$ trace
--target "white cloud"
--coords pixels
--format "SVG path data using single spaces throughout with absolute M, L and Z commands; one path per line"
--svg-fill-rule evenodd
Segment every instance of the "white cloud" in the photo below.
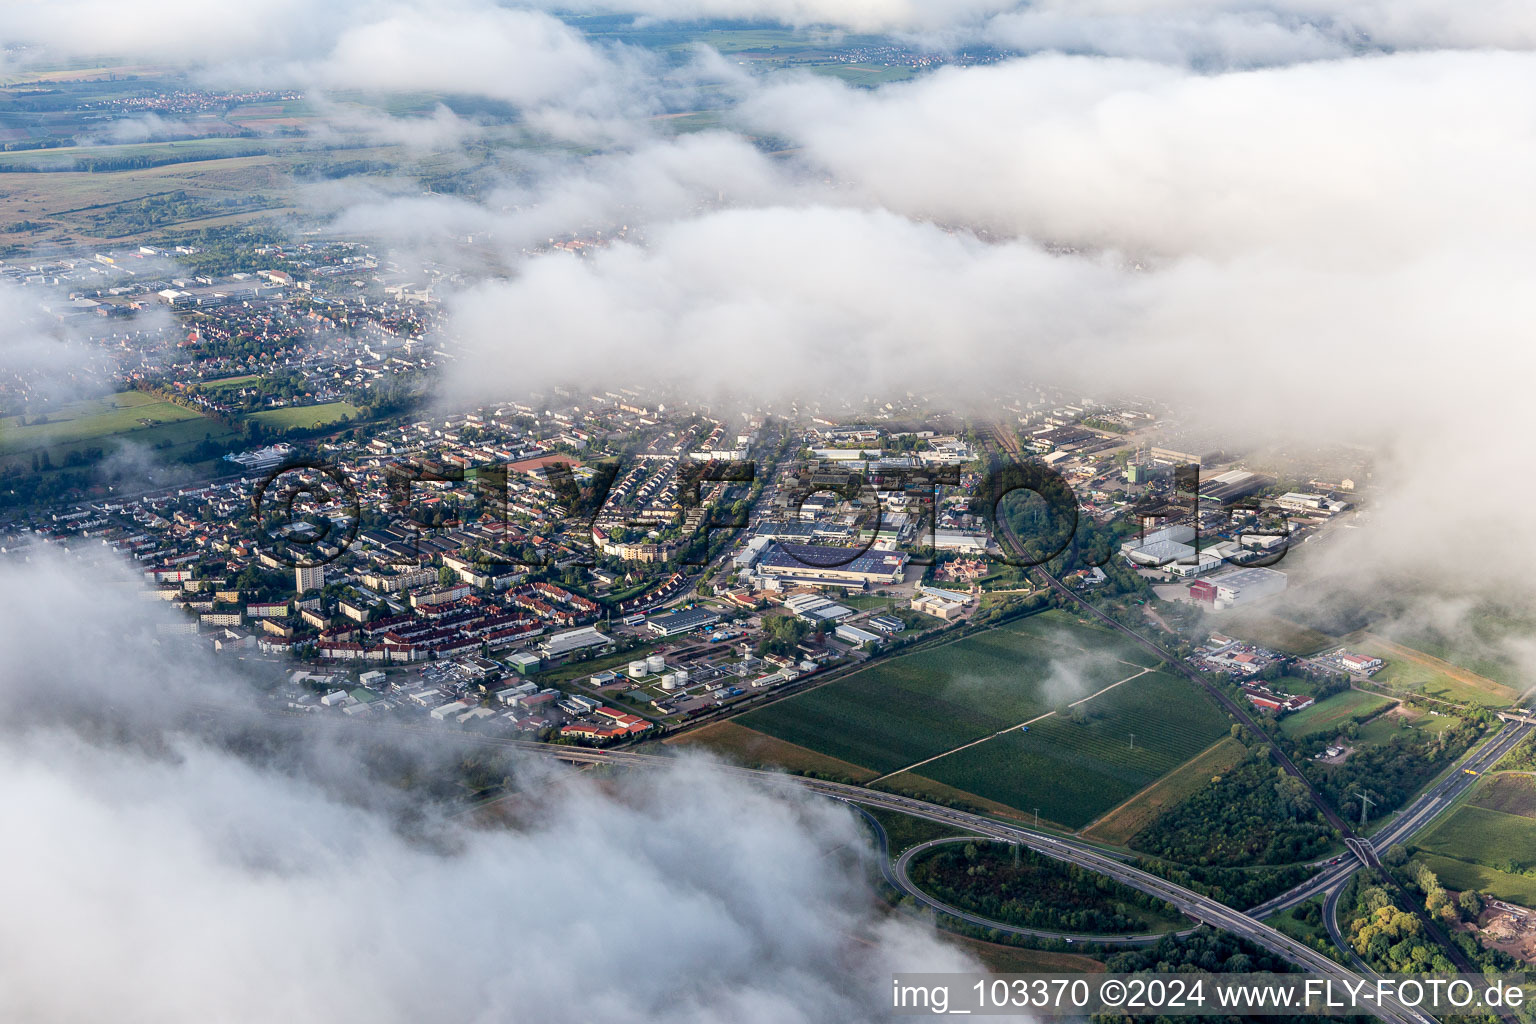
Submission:
M 91 569 L 41 553 L 28 565 L 0 565 L 0 635 L 8 660 L 0 695 L 0 813 L 19 823 L 1 854 L 0 1015 L 17 1020 L 97 1019 L 123 1013 L 164 1021 L 292 1021 L 552 1020 L 579 1001 L 585 1013 L 616 1022 L 880 1020 L 892 970 L 960 970 L 974 965 L 904 917 L 882 918 L 860 873 L 837 855 L 862 843 L 849 812 L 822 800 L 775 796 L 692 765 L 598 782 L 578 777 L 547 786 L 533 771 L 521 828 L 477 827 L 432 812 L 405 831 L 386 813 L 393 800 L 343 744 L 328 750 L 325 730 L 299 736 L 307 750 L 297 760 L 279 752 L 266 765 L 216 750 L 181 729 L 180 707 L 237 704 L 232 672 L 182 648 L 183 638 L 156 645 L 153 624 L 170 613 L 158 602 L 143 602 L 121 570 Z
M 1200 253 L 1220 257 L 1273 249 L 1331 262 L 1395 258 L 1452 242 L 1477 245 L 1528 237 L 1536 214 L 1521 185 L 1536 168 L 1536 55 L 1443 53 L 1357 59 L 1220 75 L 1201 75 L 1148 63 L 1090 58 L 1044 57 L 979 68 L 945 70 L 915 82 L 866 92 L 816 78 L 764 89 L 743 107 L 747 123 L 789 139 L 806 162 L 865 189 L 875 201 L 907 215 L 976 225 L 1062 244 L 1116 248 L 1144 255 Z

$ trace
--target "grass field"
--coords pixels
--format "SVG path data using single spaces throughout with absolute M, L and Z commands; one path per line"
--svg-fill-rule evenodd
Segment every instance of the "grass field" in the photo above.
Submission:
M 33 453 L 47 452 L 54 468 L 63 467 L 70 453 L 99 447 L 108 454 L 128 444 L 153 449 L 155 457 L 166 462 L 178 458 L 207 437 L 221 442 L 231 439 L 234 431 L 193 411 L 139 392 L 131 391 L 62 405 L 47 412 L 48 423 L 21 425 L 15 416 L 0 420 L 0 464 L 30 470 Z
M 1347 690 L 1284 717 L 1280 724 L 1280 732 L 1294 739 L 1304 738 L 1321 733 L 1342 730 L 1349 722 L 1380 711 L 1394 703 L 1391 698 L 1355 690 Z
M 1400 708 L 1372 719 L 1361 726 L 1357 738 L 1360 742 L 1379 745 L 1389 742 L 1393 736 L 1408 735 L 1413 733 L 1435 735 L 1450 727 L 1457 720 L 1449 715 L 1433 716 Z
M 954 837 L 968 834 L 950 826 L 881 808 L 867 808 L 867 812 L 879 822 L 886 833 L 889 855 L 894 858 L 909 848 L 934 839 Z
M 228 390 L 236 390 L 258 382 L 262 379 L 260 374 L 246 374 L 205 381 L 200 384 L 201 390 L 205 392 L 216 393 Z
M 987 942 L 962 936 L 947 936 L 946 940 L 964 949 L 995 973 L 1101 973 L 1106 969 L 1103 962 L 1083 955 L 1036 950 Z
M 1478 785 L 1469 802 L 1479 807 L 1527 818 L 1536 818 L 1536 777 L 1519 774 L 1503 774 L 1485 777 Z
M 200 419 L 199 413 L 135 390 L 78 401 L 46 411 L 46 422 L 21 424 L 19 416 L 0 418 L 0 453 L 26 451 L 122 434 L 146 428 L 150 425 Z
M 681 748 L 707 751 L 732 762 L 751 766 L 762 765 L 776 766 L 797 772 L 815 772 L 863 783 L 875 777 L 876 772 L 814 751 L 741 726 L 729 721 L 710 724 L 664 742 Z
M 1531 904 L 1536 898 L 1536 879 L 1506 869 L 1512 866 L 1519 872 L 1536 866 L 1536 820 L 1523 815 L 1506 813 L 1470 802 L 1459 807 L 1413 845 L 1433 857 L 1431 866 L 1448 888 L 1459 889 L 1471 887 L 1524 904 Z M 1487 791 L 1481 782 L 1472 799 L 1481 801 Z
M 350 403 L 342 401 L 316 405 L 266 410 L 251 414 L 249 418 L 273 429 L 284 430 L 295 427 L 307 428 L 313 426 L 324 425 L 340 421 L 345 417 L 358 417 L 361 411 Z
M 1506 707 L 1520 695 L 1515 689 L 1424 653 L 1370 634 L 1363 634 L 1349 639 L 1346 644 L 1351 650 L 1383 659 L 1387 664 L 1371 678 L 1374 684 L 1397 691 L 1417 693 L 1458 703 L 1480 704 L 1491 707 Z
M 1241 742 L 1228 736 L 1104 816 L 1083 834 L 1086 838 L 1116 845 L 1123 845 L 1165 811 L 1179 803 L 1213 778 L 1226 773 L 1245 756 L 1246 749 Z
M 1082 706 L 1089 712 L 1083 722 L 1057 714 L 1036 723 L 1026 732 L 1010 731 L 922 766 L 917 773 L 944 785 L 1027 811 L 1038 807 L 1042 817 L 1071 828 L 1081 827 L 1195 757 L 1221 737 L 1230 728 L 1226 715 L 1181 679 L 1153 671 L 1106 692 Z M 899 775 L 888 781 L 892 788 L 902 788 L 908 776 Z
M 880 662 L 850 676 L 739 717 L 738 724 L 882 773 L 892 772 L 1045 713 L 1060 701 L 1076 699 L 1139 671 L 1151 658 L 1107 633 L 1058 613 L 1045 613 L 934 648 Z
M 1492 896 L 1527 906 L 1536 906 L 1536 878 L 1508 873 L 1482 865 L 1433 854 L 1421 854 L 1420 857 L 1435 873 L 1446 888 L 1459 891 L 1471 888 Z
M 1222 632 L 1271 649 L 1294 655 L 1310 655 L 1339 645 L 1334 637 L 1315 629 L 1278 617 L 1251 610 L 1240 610 L 1228 613 L 1221 621 Z
M 1529 610 L 1486 603 L 1467 612 L 1461 622 L 1462 627 L 1453 634 L 1426 628 L 1389 638 L 1413 649 L 1522 692 L 1530 684 L 1522 678 L 1520 663 L 1510 643 L 1530 634 L 1536 625 Z

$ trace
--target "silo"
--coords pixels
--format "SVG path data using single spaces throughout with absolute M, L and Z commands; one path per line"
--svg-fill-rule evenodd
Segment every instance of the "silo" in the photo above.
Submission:
M 659 655 L 653 655 L 646 658 L 645 667 L 650 673 L 655 674 L 662 672 L 665 668 L 666 664 L 664 657 Z
M 647 674 L 647 662 L 643 660 L 634 660 L 629 663 L 628 668 L 628 673 L 631 678 L 640 678 Z
M 676 689 L 678 684 L 675 674 L 666 674 L 661 677 L 660 686 L 665 691 L 672 691 Z

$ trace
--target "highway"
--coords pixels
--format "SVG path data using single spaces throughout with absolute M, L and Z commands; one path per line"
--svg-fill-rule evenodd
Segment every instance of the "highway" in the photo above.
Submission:
M 1480 774 L 1490 768 L 1531 732 L 1532 724 L 1523 722 L 1506 722 L 1503 729 L 1486 742 L 1474 748 L 1441 780 L 1396 814 L 1392 820 L 1368 840 L 1376 851 L 1405 842 L 1429 824 L 1472 784 Z M 1352 857 L 1334 865 L 1330 865 L 1317 875 L 1298 886 L 1252 909 L 1248 912 L 1259 919 L 1297 905 L 1318 894 L 1340 886 L 1361 866 L 1358 859 Z M 1467 774 L 1469 769 L 1479 775 Z
M 1125 863 L 1104 852 L 1078 842 L 960 810 L 846 784 L 724 764 L 713 763 L 710 770 L 777 787 L 806 790 L 853 805 L 882 808 L 945 824 L 985 837 L 1018 844 L 1053 859 L 1083 867 L 1165 901 L 1195 921 L 1217 927 L 1254 943 L 1301 969 L 1342 982 L 1354 979 L 1355 975 L 1335 961 L 1254 918 L 1217 901 Z M 529 741 L 505 740 L 503 745 L 575 763 L 641 767 L 661 767 L 677 763 L 674 758 L 662 755 L 553 745 Z M 1396 1024 L 1433 1024 L 1432 1017 L 1396 1004 L 1378 1007 L 1373 1015 Z
M 1196 922 L 1225 930 L 1249 941 L 1300 969 L 1341 982 L 1354 980 L 1357 976 L 1334 960 L 1267 925 L 1254 916 L 1126 863 L 1109 853 L 1071 839 L 917 799 L 847 784 L 709 761 L 699 761 L 694 764 L 712 772 L 779 789 L 809 791 L 853 806 L 881 808 L 936 822 L 979 836 L 1018 844 L 1050 858 L 1082 867 L 1165 901 Z M 664 768 L 678 765 L 678 757 L 616 749 L 601 749 L 434 730 L 432 734 L 576 764 L 637 768 Z M 1436 1024 L 1429 1016 L 1397 1004 L 1376 1007 L 1372 1015 L 1394 1024 Z M 357 722 L 353 727 L 412 733 L 424 731 L 410 725 Z M 229 708 L 209 704 L 205 711 L 228 712 Z
M 1145 945 L 1154 943 L 1171 934 L 1185 936 L 1193 933 L 1193 928 L 1175 932 L 1153 933 L 1139 935 L 1071 933 L 1010 925 L 973 914 L 940 901 L 922 890 L 910 878 L 910 864 L 913 859 L 929 849 L 942 845 L 972 841 L 972 837 L 947 837 L 927 841 L 909 848 L 892 862 L 886 850 L 882 860 L 882 871 L 887 881 L 901 891 L 938 912 L 977 926 L 1035 938 L 1094 943 L 1105 945 Z

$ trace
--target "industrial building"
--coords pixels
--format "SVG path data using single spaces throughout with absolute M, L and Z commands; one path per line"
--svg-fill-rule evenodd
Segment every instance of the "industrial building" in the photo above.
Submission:
M 541 648 L 545 656 L 553 658 L 581 649 L 604 646 L 612 642 L 611 638 L 592 626 L 588 626 L 550 635 L 543 641 Z
M 1348 503 L 1331 499 L 1325 495 L 1305 492 L 1288 492 L 1276 499 L 1277 505 L 1283 510 L 1290 512 L 1331 514 L 1345 510 L 1349 507 Z
M 811 622 L 834 621 L 852 615 L 854 610 L 815 594 L 799 594 L 788 598 L 784 603 L 785 607 L 799 617 Z
M 965 595 L 948 593 L 944 591 L 919 587 L 919 593 L 912 601 L 910 606 L 913 610 L 948 621 L 962 613 L 969 600 Z
M 1281 592 L 1286 588 L 1287 578 L 1284 573 L 1267 568 L 1250 567 L 1233 569 L 1204 580 L 1198 580 L 1190 584 L 1188 592 L 1192 599 L 1209 604 L 1217 610 L 1249 603 Z
M 1244 497 L 1250 496 L 1261 489 L 1270 481 L 1266 478 L 1247 471 L 1233 470 L 1218 475 L 1201 483 L 1199 493 L 1200 498 L 1224 504 L 1228 504 Z
M 700 608 L 696 608 L 652 617 L 647 623 L 647 628 L 658 636 L 665 637 L 681 634 L 700 627 L 712 625 L 720 621 L 720 616 L 711 610 Z
M 908 557 L 905 553 L 887 550 L 870 550 L 860 553 L 857 549 L 830 547 L 779 542 L 765 552 L 759 562 L 757 572 L 762 578 L 776 583 L 793 581 L 849 589 L 900 583 Z
M 1137 565 L 1152 568 L 1162 568 L 1172 575 L 1180 577 L 1193 577 L 1216 571 L 1223 565 L 1225 558 L 1221 545 L 1213 545 L 1197 550 L 1190 542 L 1197 539 L 1195 528 L 1187 525 L 1174 525 L 1121 544 L 1121 554 Z
M 835 630 L 835 636 L 839 639 L 856 646 L 879 643 L 883 638 L 877 634 L 869 632 L 851 624 L 839 624 Z

